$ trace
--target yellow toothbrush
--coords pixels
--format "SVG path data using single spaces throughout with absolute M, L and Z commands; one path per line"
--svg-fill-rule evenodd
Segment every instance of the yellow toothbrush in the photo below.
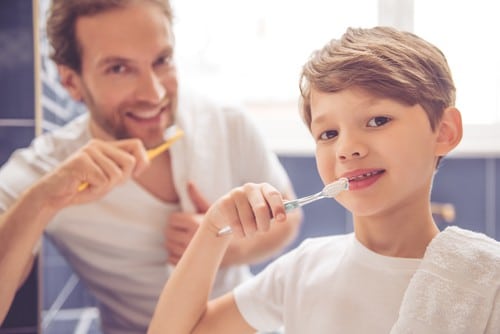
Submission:
M 147 150 L 147 156 L 149 160 L 151 160 L 158 156 L 160 154 L 167 150 L 172 144 L 184 135 L 184 131 L 178 128 L 177 128 L 176 132 L 163 143 L 156 147 L 151 149 Z M 89 186 L 89 182 L 83 182 L 78 186 L 78 191 L 82 191 L 85 189 Z

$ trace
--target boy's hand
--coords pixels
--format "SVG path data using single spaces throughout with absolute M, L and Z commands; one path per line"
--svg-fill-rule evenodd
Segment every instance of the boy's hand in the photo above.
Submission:
M 118 184 L 123 182 L 132 176 L 140 174 L 149 164 L 145 148 L 139 139 L 129 139 L 110 142 L 94 139 L 71 156 L 54 170 L 43 177 L 39 182 L 39 186 L 50 206 L 56 209 L 60 209 L 70 204 L 85 203 L 101 197 Z M 80 185 L 84 182 L 88 183 L 88 187 L 79 190 Z
M 211 206 L 206 215 L 205 220 L 209 225 L 211 230 L 217 231 L 226 226 L 231 226 L 234 235 L 241 237 L 252 236 L 258 231 L 268 232 L 272 218 L 278 222 L 282 222 L 286 220 L 286 215 L 281 194 L 278 190 L 266 183 L 256 184 L 252 183 L 248 183 L 240 187 L 234 189 Z

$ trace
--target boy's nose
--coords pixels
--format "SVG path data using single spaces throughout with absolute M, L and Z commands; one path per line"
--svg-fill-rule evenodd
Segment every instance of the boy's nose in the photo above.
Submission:
M 338 142 L 338 146 L 337 155 L 338 159 L 343 160 L 357 159 L 361 158 L 366 155 L 367 149 L 363 144 L 359 142 L 355 142 L 351 140 L 344 139 Z
M 338 158 L 341 160 L 345 160 L 359 158 L 361 157 L 361 153 L 356 151 L 355 152 L 349 153 L 342 153 L 338 154 Z
M 162 101 L 165 97 L 167 92 L 162 82 L 156 74 L 157 73 L 152 72 L 144 75 L 140 81 L 137 90 L 137 94 L 136 99 L 153 103 L 158 103 Z

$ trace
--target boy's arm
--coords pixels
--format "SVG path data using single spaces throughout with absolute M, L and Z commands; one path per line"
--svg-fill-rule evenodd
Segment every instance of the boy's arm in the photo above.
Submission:
M 266 184 L 257 185 L 253 184 L 248 184 L 242 187 L 237 188 L 213 204 L 205 216 L 204 220 L 175 269 L 168 281 L 161 295 L 154 315 L 148 331 L 149 334 L 170 333 L 255 333 L 254 329 L 247 324 L 237 307 L 232 292 L 209 302 L 208 301 L 216 273 L 232 238 L 237 237 L 251 237 L 256 233 L 269 231 L 271 220 L 274 216 L 277 224 L 286 224 L 286 216 L 281 196 L 278 191 Z M 233 235 L 217 236 L 219 229 L 229 224 L 233 230 Z
M 217 231 L 206 224 L 202 224 L 169 279 L 161 295 L 147 334 L 174 333 L 252 333 L 256 332 L 244 321 L 237 308 L 231 292 L 209 303 L 208 300 L 215 277 L 217 271 L 223 256 L 232 237 L 228 235 L 223 237 L 217 237 Z

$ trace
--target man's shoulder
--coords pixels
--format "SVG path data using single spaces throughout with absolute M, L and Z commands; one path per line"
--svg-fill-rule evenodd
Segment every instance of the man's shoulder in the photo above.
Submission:
M 16 150 L 9 159 L 10 164 L 5 164 L 11 166 L 31 166 L 46 172 L 52 169 L 77 150 L 89 140 L 88 123 L 88 119 L 87 115 L 82 115 L 61 127 L 44 133 L 34 138 L 30 145 L 27 147 Z
M 90 139 L 90 135 L 88 129 L 88 122 L 89 118 L 88 114 L 83 114 L 59 128 L 46 132 L 34 139 L 32 146 L 32 148 L 37 154 L 42 156 L 45 155 L 60 156 L 65 157 L 72 153 Z

